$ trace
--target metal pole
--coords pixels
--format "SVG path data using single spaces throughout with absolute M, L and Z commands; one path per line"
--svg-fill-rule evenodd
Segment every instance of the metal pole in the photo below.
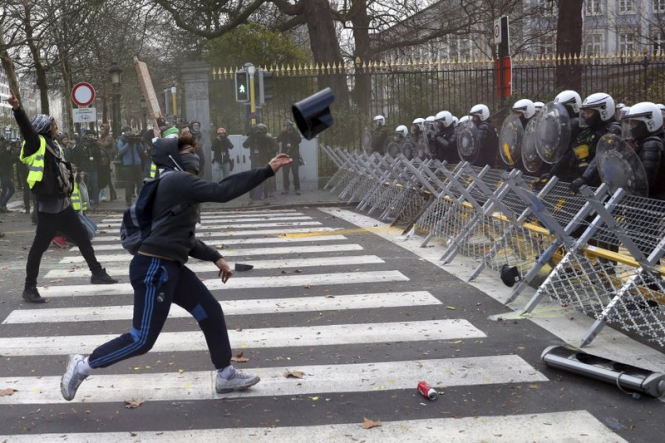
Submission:
M 257 124 L 256 111 L 256 103 L 255 84 L 255 80 L 254 75 L 255 77 L 256 68 L 252 65 L 250 63 L 248 67 L 246 64 L 250 82 L 250 112 L 251 124 L 252 126 Z
M 120 110 L 120 84 L 113 84 L 113 122 L 112 126 L 113 136 L 117 138 L 120 136 L 121 128 L 120 119 L 121 121 Z

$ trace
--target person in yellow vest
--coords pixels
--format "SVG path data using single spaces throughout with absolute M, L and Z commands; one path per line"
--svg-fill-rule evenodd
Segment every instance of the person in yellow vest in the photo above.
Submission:
M 58 126 L 53 117 L 41 114 L 28 118 L 17 97 L 11 92 L 8 100 L 24 140 L 19 159 L 28 166 L 27 182 L 36 200 L 37 222 L 36 234 L 27 258 L 25 286 L 22 297 L 28 303 L 43 303 L 48 300 L 40 296 L 37 287 L 37 280 L 42 256 L 48 247 L 57 231 L 74 240 L 92 273 L 91 284 L 109 284 L 118 283 L 106 271 L 97 260 L 86 230 L 72 206 L 68 191 L 71 183 L 65 172 L 61 170 L 60 164 L 64 161 L 64 153 L 56 140 L 58 136 Z

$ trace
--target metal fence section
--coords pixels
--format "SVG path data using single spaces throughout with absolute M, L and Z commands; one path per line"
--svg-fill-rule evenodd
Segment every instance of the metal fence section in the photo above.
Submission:
M 625 195 L 621 189 L 612 195 L 605 184 L 596 189 L 582 187 L 580 195 L 570 195 L 568 185 L 554 178 L 540 190 L 536 185 L 540 182 L 515 170 L 510 172 L 475 167 L 465 164 L 450 165 L 436 161 L 407 160 L 403 155 L 395 157 L 325 148 L 339 168 L 326 187 L 356 205 L 356 209 L 395 225 L 406 226 L 406 231 L 424 236 L 423 246 L 436 237 L 447 247 L 441 259 L 448 264 L 459 254 L 475 259 L 479 264 L 469 278 L 474 278 L 486 267 L 499 271 L 504 265 L 515 266 L 522 278 L 506 303 L 512 302 L 538 274 L 546 276 L 522 311 L 529 314 L 545 296 L 597 319 L 581 340 L 583 346 L 589 344 L 606 323 L 644 336 L 649 340 L 665 347 L 665 268 L 659 265 L 665 251 L 665 201 Z
M 351 151 L 361 149 L 363 134 L 370 125 L 372 117 L 379 114 L 384 115 L 390 131 L 401 124 L 409 125 L 416 117 L 427 117 L 445 109 L 458 116 L 465 115 L 473 105 L 480 103 L 488 105 L 497 125 L 514 101 L 522 98 L 550 102 L 558 92 L 555 82 L 556 71 L 559 66 L 574 67 L 581 80 L 580 96 L 584 97 L 595 92 L 608 92 L 617 102 L 632 104 L 642 101 L 665 102 L 665 52 L 657 54 L 625 54 L 566 57 L 531 55 L 514 57 L 513 62 L 513 97 L 503 103 L 497 96 L 495 61 L 488 58 L 424 60 L 394 60 L 362 61 L 341 65 L 265 66 L 261 68 L 273 73 L 274 97 L 258 110 L 258 117 L 274 135 L 280 132 L 285 120 L 291 119 L 291 104 L 327 86 L 332 86 L 337 98 L 332 107 L 335 123 L 333 127 L 319 135 L 319 145 Z M 247 132 L 245 121 L 249 111 L 248 107 L 235 101 L 234 73 L 238 68 L 212 67 L 208 86 L 212 125 L 225 127 L 230 134 L 242 134 Z M 319 155 L 319 177 L 330 178 L 338 168 L 328 155 Z

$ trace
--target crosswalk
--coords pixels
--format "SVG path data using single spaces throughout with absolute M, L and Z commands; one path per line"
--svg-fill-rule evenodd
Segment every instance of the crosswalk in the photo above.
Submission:
M 115 285 L 89 285 L 90 274 L 76 248 L 69 251 L 56 267 L 42 270 L 40 293 L 52 301 L 46 305 L 12 310 L 0 323 L 0 407 L 3 413 L 0 442 L 84 441 L 265 441 L 278 442 L 357 441 L 375 442 L 504 441 L 576 441 L 586 436 L 593 441 L 625 441 L 587 411 L 570 406 L 569 410 L 511 412 L 457 417 L 450 397 L 429 403 L 414 391 L 420 379 L 444 391 L 451 389 L 490 390 L 547 387 L 552 381 L 520 355 L 484 346 L 488 332 L 414 280 L 404 261 L 395 261 L 390 246 L 373 248 L 376 238 L 348 236 L 351 226 L 314 209 L 296 210 L 205 212 L 197 235 L 222 253 L 230 262 L 254 264 L 252 272 L 237 273 L 226 285 L 218 279 L 216 266 L 194 260 L 188 264 L 218 299 L 226 316 L 233 351 L 249 358 L 245 363 L 233 363 L 248 373 L 260 375 L 262 382 L 248 391 L 219 395 L 214 392 L 215 375 L 208 361 L 205 339 L 188 312 L 173 305 L 165 329 L 149 354 L 94 372 L 82 385 L 74 402 L 65 402 L 58 387 L 68 353 L 89 353 L 98 345 L 130 329 L 133 291 L 128 281 L 129 256 L 120 248 L 117 233 L 121 217 L 113 214 L 98 223 L 102 232 L 93 243 L 100 261 L 120 282 Z M 184 405 L 207 419 L 202 426 L 193 426 L 177 412 Z M 427 413 L 401 420 L 393 411 L 406 406 Z M 119 404 L 115 415 L 124 419 L 91 427 L 89 421 L 100 420 Z M 221 417 L 219 408 L 232 406 L 242 417 L 235 421 Z M 360 426 L 366 416 L 382 421 L 382 426 L 365 429 Z M 123 410 L 124 402 L 136 399 L 146 402 L 135 411 Z M 455 355 L 451 349 L 467 346 L 479 349 L 472 355 Z M 30 371 L 15 369 L 34 363 L 38 365 Z M 154 414 L 168 415 L 160 420 L 146 419 Z M 91 420 L 82 420 L 80 406 Z M 255 411 L 243 417 L 244 408 Z M 144 420 L 135 416 L 145 410 Z

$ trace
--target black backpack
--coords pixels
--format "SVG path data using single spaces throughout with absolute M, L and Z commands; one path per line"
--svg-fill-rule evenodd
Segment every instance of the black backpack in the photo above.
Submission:
M 143 241 L 149 236 L 153 229 L 161 224 L 174 214 L 180 211 L 180 204 L 168 211 L 157 219 L 153 221 L 153 208 L 159 183 L 161 179 L 169 175 L 171 172 L 161 173 L 159 178 L 147 181 L 143 185 L 136 201 L 124 212 L 120 232 L 121 244 L 131 255 L 136 255 Z

